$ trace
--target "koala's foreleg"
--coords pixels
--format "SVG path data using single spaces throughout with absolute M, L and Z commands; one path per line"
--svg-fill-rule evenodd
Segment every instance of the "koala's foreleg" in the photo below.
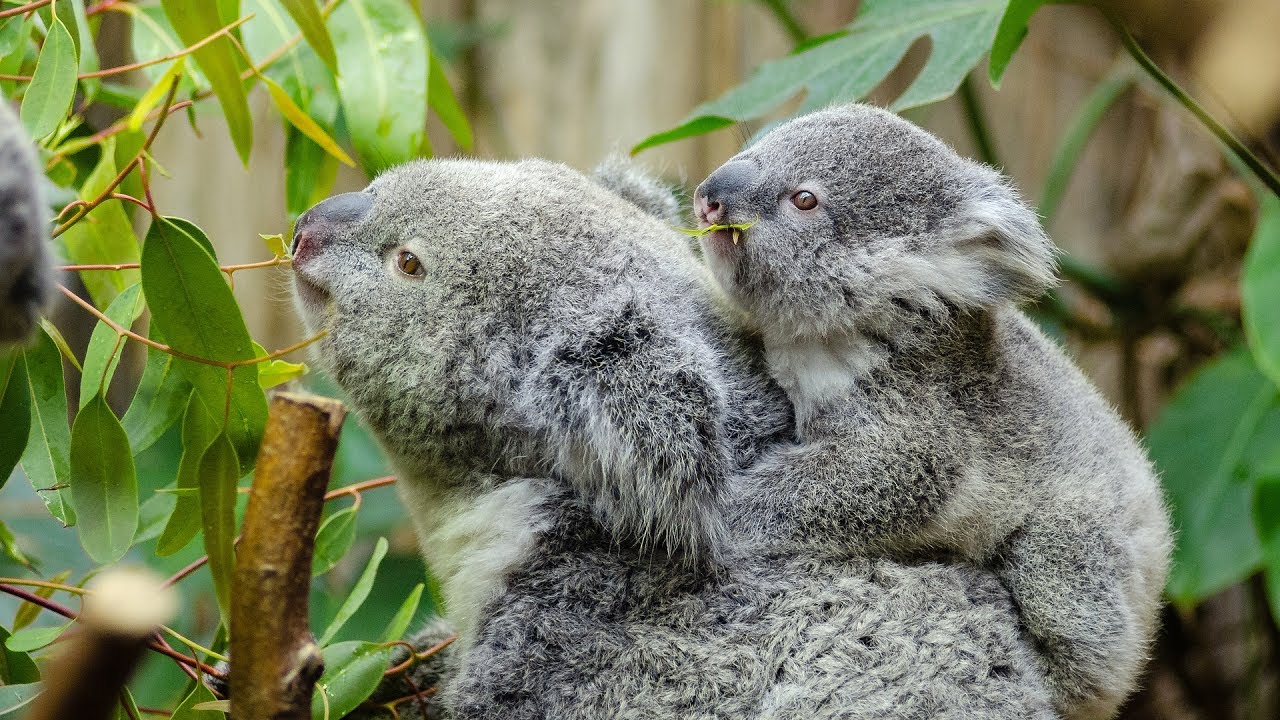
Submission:
M 1090 517 L 1035 517 L 1011 535 L 995 553 L 994 568 L 1014 598 L 1026 630 L 1038 651 L 1037 656 L 1060 712 L 1070 720 L 1091 720 L 1113 716 L 1122 700 L 1131 691 L 1145 655 L 1146 639 L 1135 608 L 1131 607 L 1124 590 L 1126 558 L 1124 545 Z
M 867 432 L 855 432 L 851 437 L 807 443 L 775 450 L 747 471 L 741 481 L 732 524 L 750 527 L 758 533 L 820 547 L 857 552 L 892 549 L 900 542 L 917 536 L 943 508 L 957 481 L 959 469 L 942 457 L 920 451 L 916 444 L 892 433 L 877 433 L 870 427 Z

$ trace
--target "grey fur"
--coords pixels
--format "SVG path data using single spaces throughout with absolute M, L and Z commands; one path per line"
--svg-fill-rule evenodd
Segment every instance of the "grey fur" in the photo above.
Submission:
M 1008 587 L 1036 646 L 1059 709 L 1070 718 L 1110 718 L 1136 682 L 1153 634 L 1168 564 L 1170 532 L 1157 478 L 1133 434 L 1059 349 L 1016 309 L 1015 302 L 1041 294 L 1053 281 L 1053 251 L 1034 214 L 996 171 L 961 158 L 933 136 L 886 111 L 853 104 L 806 115 L 778 127 L 713 173 L 699 189 L 695 203 L 721 223 L 756 221 L 736 242 L 724 230 L 704 237 L 704 252 L 717 279 L 763 337 L 770 370 L 787 391 L 796 411 L 800 443 L 777 450 L 748 471 L 748 488 L 730 523 L 754 528 L 768 545 L 911 555 L 954 555 L 993 569 Z M 801 210 L 792 199 L 801 190 L 817 195 L 818 207 Z
M 928 718 L 1056 718 L 1009 597 L 994 575 L 971 565 L 852 557 L 803 548 L 775 552 L 721 519 L 723 509 L 744 502 L 739 477 L 767 448 L 793 437 L 789 405 L 736 333 L 706 271 L 682 238 L 632 204 L 566 167 L 537 160 L 508 164 L 434 159 L 394 168 L 371 184 L 372 206 L 360 221 L 299 226 L 294 264 L 302 313 L 311 330 L 328 329 L 316 359 L 339 382 L 393 461 L 428 564 L 441 583 L 457 642 L 419 670 L 418 686 L 439 684 L 444 713 L 456 718 Z M 422 261 L 423 277 L 407 277 L 395 265 L 402 247 Z M 441 630 L 431 627 L 417 645 L 435 643 Z
M 7 101 L 0 98 L 0 344 L 19 341 L 28 337 L 52 298 L 54 283 L 52 259 L 48 248 L 47 211 L 40 185 L 43 178 L 32 145 Z

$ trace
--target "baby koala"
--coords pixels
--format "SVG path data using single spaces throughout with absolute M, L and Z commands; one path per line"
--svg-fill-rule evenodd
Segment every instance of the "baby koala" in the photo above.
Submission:
M 703 226 L 753 224 L 742 230 L 720 229 L 702 236 L 704 255 L 717 280 L 764 341 L 767 364 L 795 406 L 799 443 L 773 452 L 746 472 L 731 525 L 747 528 L 766 545 L 840 548 L 851 554 L 884 553 L 900 556 L 956 556 L 992 569 L 1006 585 L 1037 648 L 1059 710 L 1068 718 L 1109 718 L 1134 686 L 1152 636 L 1168 563 L 1170 531 L 1156 476 L 1133 434 L 1058 347 L 1014 306 L 1039 295 L 1054 283 L 1054 249 L 1034 214 L 995 170 L 962 158 L 929 133 L 885 111 L 859 104 L 818 111 L 781 125 L 707 177 L 695 194 L 695 209 Z

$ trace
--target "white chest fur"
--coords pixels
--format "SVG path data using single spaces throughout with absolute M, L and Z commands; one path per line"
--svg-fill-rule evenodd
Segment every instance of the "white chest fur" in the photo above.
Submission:
M 788 394 L 797 414 L 797 421 L 803 424 L 810 416 L 816 406 L 828 400 L 848 395 L 859 379 L 884 358 L 884 349 L 859 336 L 849 335 L 835 338 L 809 339 L 776 343 L 766 342 L 766 352 L 769 368 L 775 379 Z
M 441 583 L 446 605 L 446 616 L 459 634 L 460 645 L 469 645 L 478 616 L 485 603 L 504 589 L 506 574 L 527 556 L 535 544 L 537 534 L 547 522 L 541 510 L 545 490 L 533 480 L 507 482 L 494 490 L 477 494 L 439 491 L 424 481 L 401 483 L 401 494 L 414 521 L 423 555 L 432 572 Z

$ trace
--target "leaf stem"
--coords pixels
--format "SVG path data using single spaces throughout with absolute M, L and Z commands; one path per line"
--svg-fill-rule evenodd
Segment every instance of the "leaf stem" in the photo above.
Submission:
M 99 205 L 111 198 L 114 191 L 127 177 L 136 165 L 142 164 L 145 153 L 154 142 L 168 115 L 167 109 L 172 105 L 178 85 L 178 78 L 174 78 L 162 106 L 162 111 L 151 131 L 141 147 L 135 155 L 95 198 L 79 206 L 75 214 L 52 231 L 51 237 L 56 238 L 78 222 Z M 152 202 L 151 209 L 154 214 L 154 206 Z
M 1222 142 L 1229 147 L 1250 170 L 1276 195 L 1280 197 L 1280 176 L 1265 164 L 1242 142 L 1164 72 L 1159 67 L 1144 51 L 1116 13 L 1112 10 L 1102 9 L 1103 14 L 1119 36 L 1125 48 L 1141 67 Z
M 761 4 L 771 11 L 777 21 L 787 33 L 794 44 L 798 45 L 809 39 L 809 34 L 792 11 L 787 0 L 760 0 Z

